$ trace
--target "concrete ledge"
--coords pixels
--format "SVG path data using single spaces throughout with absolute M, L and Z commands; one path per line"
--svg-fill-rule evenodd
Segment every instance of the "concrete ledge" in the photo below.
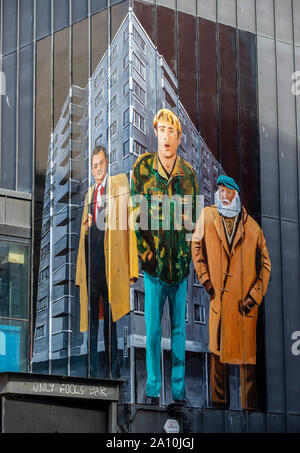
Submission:
M 0 235 L 16 237 L 17 238 L 30 239 L 31 237 L 31 229 L 29 228 L 20 227 L 8 225 L 0 225 Z

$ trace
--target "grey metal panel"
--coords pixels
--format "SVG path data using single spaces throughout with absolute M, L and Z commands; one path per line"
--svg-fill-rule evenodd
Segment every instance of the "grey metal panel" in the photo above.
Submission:
M 300 73 L 299 73 L 297 78 L 296 87 L 295 85 L 296 90 L 294 94 L 298 94 L 297 95 L 295 99 L 296 105 L 296 116 L 297 138 L 297 145 L 298 167 L 298 186 L 299 186 L 299 179 L 300 163 Z M 294 47 L 295 53 L 295 68 L 299 70 L 300 68 L 300 48 L 298 47 Z M 300 205 L 300 201 L 299 199 L 299 203 Z M 299 192 L 299 187 L 298 190 Z
M 289 415 L 287 416 L 288 432 L 291 433 L 300 433 L 300 415 Z
M 72 21 L 73 23 L 81 20 L 87 17 L 88 13 L 88 0 L 72 0 Z
M 180 11 L 191 14 L 196 15 L 196 0 L 189 0 L 187 3 L 186 0 L 177 0 L 177 9 Z
M 24 192 L 31 192 L 32 188 L 32 164 L 33 142 L 32 132 L 33 128 L 33 44 L 20 49 L 19 59 L 20 57 L 19 96 L 19 133 L 18 137 L 19 143 L 18 168 L 18 185 L 17 190 Z
M 206 410 L 204 413 L 204 426 L 203 431 L 206 433 L 217 433 L 217 432 L 221 433 L 225 432 L 225 418 L 226 414 L 224 410 Z
M 2 123 L 1 128 L 2 134 L 1 141 L 2 139 L 1 148 L 1 181 L 0 183 L 1 187 L 14 190 L 15 189 L 16 175 L 16 98 L 17 66 L 17 53 L 14 52 L 2 58 L 2 69 L 6 77 L 6 96 L 1 96 L 2 106 L 1 115 Z
M 226 432 L 231 433 L 242 433 L 246 432 L 246 419 L 245 414 L 244 412 L 232 411 L 233 412 L 230 411 L 226 412 L 226 421 L 225 419 Z
M 271 413 L 267 414 L 267 418 L 268 432 L 271 433 L 282 433 L 286 432 L 286 415 L 282 414 L 274 414 Z
M 272 267 L 271 275 L 268 289 L 264 300 L 265 320 L 266 368 L 267 392 L 267 409 L 271 412 L 280 412 L 284 413 L 286 409 L 285 382 L 285 357 L 283 321 L 282 280 L 281 257 L 281 250 L 280 221 L 267 218 L 262 218 L 262 226 L 266 239 Z
M 32 198 L 31 194 L 12 190 L 4 189 L 0 189 L 0 195 L 2 196 L 6 196 L 10 197 L 23 199 L 27 200 L 31 200 Z
M 274 37 L 274 11 L 273 0 L 256 0 L 257 20 L 257 33 L 271 37 Z
M 5 224 L 6 213 L 5 212 L 6 202 L 5 197 L 0 196 L 0 224 Z
M 247 423 L 247 432 L 252 433 L 262 433 L 267 432 L 267 425 L 266 414 L 253 412 L 248 412 Z
M 3 29 L 2 54 L 6 54 L 16 49 L 17 45 L 17 10 L 18 12 L 17 0 L 3 0 Z
M 191 421 L 191 431 L 189 432 L 197 433 L 201 433 L 203 432 L 203 428 L 204 412 L 200 410 L 198 410 L 193 413 L 193 417 Z
M 282 224 L 282 240 L 283 246 L 282 253 L 283 273 L 282 278 L 284 301 L 283 299 L 284 308 L 286 339 L 285 337 L 286 359 L 287 405 L 287 409 L 289 413 L 300 414 L 300 387 L 299 383 L 300 369 L 300 363 L 299 356 L 294 355 L 292 349 L 292 339 L 293 333 L 300 330 L 300 306 L 299 302 L 300 286 L 299 274 L 300 264 L 300 258 L 299 225 L 295 223 L 283 221 Z
M 156 3 L 158 5 L 171 8 L 174 9 L 176 9 L 176 0 L 157 0 Z
M 32 0 L 22 0 L 20 3 L 20 47 L 24 45 L 26 45 L 32 42 L 33 40 L 33 20 L 34 22 L 33 11 L 34 1 Z
M 6 203 L 6 225 L 13 225 L 19 227 L 24 227 L 30 228 L 31 224 L 31 202 L 29 201 L 22 200 L 10 198 L 7 198 Z
M 259 115 L 261 174 L 261 193 L 262 215 L 279 218 L 279 203 L 278 196 L 274 196 L 278 191 L 278 184 L 279 178 L 277 156 L 277 116 L 276 93 L 276 77 L 275 46 L 273 41 L 264 37 L 258 36 L 257 42 L 258 48 L 258 75 L 259 97 Z
M 216 0 L 197 0 L 197 12 L 198 16 L 212 21 L 216 21 Z
M 107 6 L 107 0 L 91 0 L 91 14 L 97 13 L 98 12 L 106 8 Z
M 51 30 L 51 0 L 36 0 L 36 39 L 40 39 L 50 34 Z
M 69 0 L 53 0 L 54 10 L 54 31 L 67 27 L 69 24 Z
M 235 27 L 236 25 L 236 0 L 217 0 L 218 2 L 218 22 L 219 22 L 225 25 L 229 25 Z
M 255 33 L 256 31 L 255 8 L 255 0 L 239 0 L 237 3 L 237 20 L 238 28 Z
M 289 43 L 293 43 L 292 10 L 292 0 L 275 0 L 275 11 L 276 33 L 276 38 Z
M 300 46 L 300 2 L 297 0 L 293 0 L 293 7 L 294 27 L 294 39 L 295 45 L 296 45 Z
M 298 180 L 297 175 L 296 130 L 295 107 L 295 98 L 291 90 L 291 75 L 294 70 L 294 66 L 293 47 L 287 44 L 281 42 L 277 42 L 277 63 L 278 85 L 278 108 L 279 130 L 279 150 L 280 172 L 281 213 L 282 218 L 291 220 L 298 221 L 298 189 L 297 184 Z

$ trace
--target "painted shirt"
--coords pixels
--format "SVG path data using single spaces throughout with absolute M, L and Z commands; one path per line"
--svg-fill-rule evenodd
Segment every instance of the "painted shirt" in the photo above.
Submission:
M 178 155 L 171 175 L 169 177 L 160 162 L 157 152 L 143 154 L 136 162 L 133 168 L 132 181 L 133 208 L 135 213 L 135 229 L 137 237 L 138 248 L 142 263 L 142 270 L 152 275 L 167 283 L 179 283 L 188 275 L 191 258 L 190 238 L 196 218 L 196 197 L 198 193 L 198 185 L 195 173 L 190 165 Z

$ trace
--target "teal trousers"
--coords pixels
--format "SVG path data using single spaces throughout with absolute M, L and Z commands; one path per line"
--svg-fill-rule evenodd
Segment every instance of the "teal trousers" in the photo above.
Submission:
M 168 297 L 171 326 L 171 341 L 172 363 L 171 389 L 173 399 L 183 399 L 185 395 L 185 316 L 187 289 L 187 278 L 178 284 L 168 284 L 144 272 L 145 300 L 146 345 L 146 363 L 147 373 L 146 394 L 150 397 L 156 397 L 160 395 L 161 385 L 161 319 L 166 298 Z

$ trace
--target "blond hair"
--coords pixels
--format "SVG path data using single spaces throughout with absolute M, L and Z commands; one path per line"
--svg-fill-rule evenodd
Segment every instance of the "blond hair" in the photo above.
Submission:
M 165 122 L 170 124 L 176 128 L 178 134 L 178 138 L 181 138 L 182 129 L 181 126 L 180 121 L 176 114 L 170 110 L 165 108 L 164 109 L 160 109 L 156 114 L 153 121 L 153 126 L 156 131 L 157 131 L 157 126 L 159 122 L 160 121 Z

